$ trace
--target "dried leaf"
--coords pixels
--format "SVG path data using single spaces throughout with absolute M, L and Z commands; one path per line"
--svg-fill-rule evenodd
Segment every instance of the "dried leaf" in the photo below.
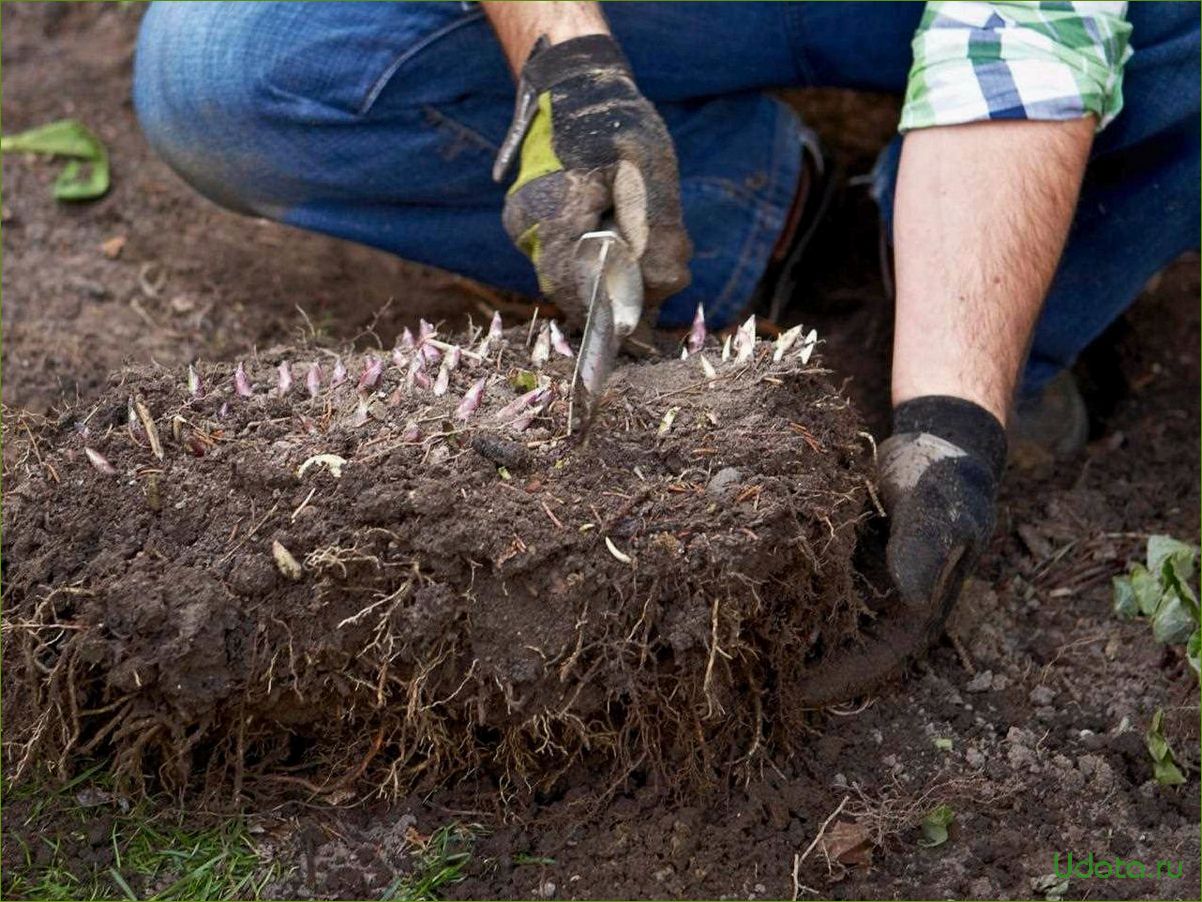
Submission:
M 164 460 L 164 453 L 156 425 L 145 403 L 138 396 L 132 399 L 133 407 L 142 426 L 153 454 L 160 460 Z
M 870 864 L 872 852 L 871 835 L 867 826 L 853 821 L 839 820 L 823 834 L 820 844 L 827 858 L 845 865 L 853 866 Z

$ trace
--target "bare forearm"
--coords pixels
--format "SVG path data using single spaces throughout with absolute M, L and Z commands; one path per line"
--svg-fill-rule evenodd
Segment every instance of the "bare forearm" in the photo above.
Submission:
M 503 48 L 512 71 L 517 73 L 525 62 L 534 44 L 540 36 L 546 35 L 551 44 L 588 34 L 610 34 L 609 30 L 599 4 L 592 2 L 571 2 L 567 0 L 554 0 L 550 2 L 513 2 L 509 0 L 494 0 L 482 4 Z
M 927 395 L 953 395 L 977 403 L 1005 422 L 1038 313 L 1057 265 L 1072 218 L 1093 135 L 1093 118 L 1064 122 L 990 122 L 914 131 L 905 138 L 896 193 L 894 222 L 897 278 L 897 299 L 893 375 L 893 403 Z

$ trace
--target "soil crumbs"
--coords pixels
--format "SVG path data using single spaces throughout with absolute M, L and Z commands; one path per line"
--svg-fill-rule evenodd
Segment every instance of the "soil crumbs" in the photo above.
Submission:
M 706 795 L 673 798 L 654 772 L 636 771 L 601 809 L 582 813 L 576 801 L 606 778 L 579 766 L 565 774 L 558 790 L 507 800 L 494 778 L 476 772 L 447 787 L 385 799 L 356 783 L 324 799 L 298 789 L 294 800 L 247 810 L 248 836 L 270 880 L 258 891 L 265 898 L 565 897 L 918 898 L 1198 898 L 1198 690 L 1179 655 L 1155 643 L 1145 625 L 1120 623 L 1111 613 L 1109 578 L 1139 556 L 1148 533 L 1198 539 L 1199 261 L 1192 257 L 1171 267 L 1077 368 L 1097 413 L 1093 443 L 1080 459 L 1008 473 L 997 535 L 950 633 L 907 680 L 860 704 L 809 716 L 795 737 L 798 754 L 771 758 L 746 782 Z M 254 346 L 285 342 L 306 325 L 293 309 L 300 302 L 318 333 L 367 346 L 424 316 L 447 321 L 474 309 L 461 283 L 324 239 L 224 214 L 192 196 L 150 154 L 136 130 L 128 102 L 130 52 L 140 10 L 125 4 L 3 5 L 6 132 L 67 116 L 80 116 L 108 142 L 114 158 L 114 191 L 100 203 L 65 209 L 49 200 L 52 164 L 4 158 L 4 428 L 11 438 L 22 413 L 95 403 L 122 362 L 165 364 L 178 378 L 187 361 L 251 359 Z M 840 237 L 811 291 L 822 312 L 806 315 L 827 341 L 824 356 L 879 437 L 884 424 L 890 311 L 878 280 L 875 223 L 870 200 L 850 190 L 834 213 L 831 231 Z M 99 868 L 107 896 L 123 895 L 106 874 L 106 826 L 124 816 L 120 793 L 64 790 L 86 815 L 56 815 L 46 792 L 13 789 L 5 779 L 4 897 L 47 897 L 20 888 L 23 840 L 37 863 L 52 857 L 66 867 Z M 805 91 L 797 100 L 859 175 L 892 127 L 894 99 Z M 1056 880 L 1052 855 L 1184 863 L 1182 878 Z M 1158 787 L 1142 739 L 1152 714 L 1166 709 L 1165 732 L 1189 781 L 1181 788 Z M 955 811 L 946 843 L 924 848 L 919 821 L 941 804 Z M 98 246 L 118 233 L 129 237 L 119 258 L 105 258 Z M 366 737 L 340 764 L 351 774 L 372 747 Z M 198 826 L 216 817 L 185 804 L 179 817 Z M 407 304 L 379 311 L 400 284 Z M 14 765 L 6 733 L 6 778 Z

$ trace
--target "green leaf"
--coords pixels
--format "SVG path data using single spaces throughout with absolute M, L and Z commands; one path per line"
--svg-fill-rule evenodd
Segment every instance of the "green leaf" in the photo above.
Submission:
M 1167 644 L 1185 644 L 1198 626 L 1192 611 L 1188 609 L 1180 596 L 1174 593 L 1166 593 L 1163 602 L 1152 621 L 1153 637 L 1159 642 Z
M 1145 567 L 1139 564 L 1134 564 L 1131 569 L 1130 578 L 1133 590 L 1140 613 L 1150 617 L 1154 616 L 1161 602 L 1164 592 L 1162 585 Z
M 1187 661 L 1197 675 L 1202 675 L 1202 641 L 1202 629 L 1196 628 L 1189 640 L 1186 647 L 1186 653 Z
M 536 373 L 525 370 L 519 370 L 511 375 L 509 381 L 511 386 L 517 391 L 523 393 L 531 391 L 537 387 L 538 381 Z
M 70 201 L 95 199 L 106 193 L 110 186 L 109 160 L 107 150 L 98 137 L 79 121 L 67 119 L 55 122 L 17 134 L 0 138 L 0 153 L 17 152 L 41 153 L 70 159 L 54 182 L 53 194 L 56 199 Z
M 1145 743 L 1153 762 L 1153 776 L 1161 786 L 1179 785 L 1185 782 L 1185 778 L 1175 763 L 1171 748 L 1162 733 L 1163 709 L 1158 708 L 1153 714 L 1149 728 L 1145 736 Z
M 1166 786 L 1182 785 L 1187 781 L 1171 757 L 1167 760 L 1153 762 L 1153 775 L 1159 785 Z
M 948 826 L 955 820 L 955 811 L 946 805 L 941 804 L 924 817 L 920 824 L 923 835 L 923 839 L 918 842 L 923 847 L 936 847 L 945 843 L 948 838 Z
M 1198 555 L 1198 548 L 1165 535 L 1153 535 L 1148 538 L 1146 555 L 1148 570 L 1159 575 L 1163 570 L 1165 564 L 1169 564 L 1172 571 L 1180 582 L 1188 582 L 1193 575 Z
M 954 746 L 953 740 L 950 738 L 941 737 L 933 739 L 935 748 L 944 751 L 951 751 Z
M 1113 608 L 1116 615 L 1122 619 L 1129 620 L 1134 618 L 1139 614 L 1139 609 L 1131 579 L 1127 576 L 1113 577 L 1113 589 L 1114 595 Z

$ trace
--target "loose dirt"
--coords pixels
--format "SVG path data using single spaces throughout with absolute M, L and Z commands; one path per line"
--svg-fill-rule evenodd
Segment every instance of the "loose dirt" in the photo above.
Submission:
M 655 770 L 639 768 L 593 811 L 578 803 L 611 787 L 612 769 L 573 764 L 550 790 L 512 796 L 494 773 L 478 770 L 443 788 L 382 797 L 373 793 L 390 755 L 379 751 L 358 774 L 376 739 L 370 732 L 336 756 L 313 758 L 311 739 L 287 748 L 276 771 L 310 781 L 350 777 L 323 797 L 298 784 L 243 789 L 257 851 L 287 872 L 267 890 L 276 898 L 380 898 L 416 865 L 427 836 L 453 822 L 477 833 L 465 881 L 443 890 L 462 897 L 1043 898 L 1057 852 L 1185 862 L 1182 879 L 1071 880 L 1064 898 L 1198 898 L 1198 689 L 1178 654 L 1155 643 L 1145 626 L 1119 622 L 1110 611 L 1109 577 L 1140 556 L 1147 533 L 1198 539 L 1199 262 L 1193 256 L 1169 269 L 1077 368 L 1096 411 L 1092 444 L 1077 460 L 1012 467 L 1003 488 L 998 530 L 950 633 L 908 677 L 857 704 L 807 716 L 791 737 L 795 754 L 772 753 L 746 781 L 675 797 Z M 456 332 L 477 309 L 478 294 L 448 277 L 320 238 L 223 213 L 191 195 L 149 152 L 137 132 L 128 101 L 130 55 L 138 5 L 3 5 L 4 123 L 9 132 L 74 114 L 106 138 L 114 157 L 114 193 L 98 203 L 68 209 L 49 200 L 52 163 L 4 158 L 3 384 L 6 467 L 23 417 L 84 409 L 107 397 L 112 421 L 125 422 L 125 394 L 107 378 L 129 361 L 148 383 L 178 386 L 187 362 L 200 358 L 223 380 L 234 360 L 249 360 L 262 392 L 272 377 L 267 347 L 307 341 L 329 350 L 350 341 L 377 350 L 421 314 Z M 878 276 L 878 240 L 872 203 L 851 187 L 836 210 L 800 315 L 824 337 L 823 362 L 879 440 L 885 429 L 891 311 Z M 795 98 L 856 175 L 864 174 L 895 123 L 896 99 L 805 91 Z M 5 876 L 24 866 L 14 837 L 56 841 L 67 864 L 106 866 L 104 824 L 121 809 L 119 798 L 94 808 L 97 831 L 81 831 L 71 819 L 37 818 L 32 804 L 5 799 Z M 1154 783 L 1141 735 L 1158 706 L 1167 711 L 1166 732 L 1190 782 L 1167 789 Z M 924 849 L 916 822 L 939 803 L 957 812 L 946 844 Z M 462 487 L 511 485 L 481 460 L 459 477 Z M 320 469 L 306 473 L 312 487 L 342 495 L 357 477 L 352 465 L 339 481 Z M 247 465 L 254 478 L 276 471 L 291 492 L 294 470 L 261 462 Z M 129 238 L 119 258 L 104 257 L 99 244 L 119 234 Z M 151 462 L 133 445 L 111 454 L 115 464 Z M 19 758 L 5 721 L 6 776 Z M 78 439 L 69 420 L 55 442 L 65 452 Z M 6 591 L 13 565 L 34 566 L 5 551 Z M 82 470 L 88 486 L 120 487 Z

